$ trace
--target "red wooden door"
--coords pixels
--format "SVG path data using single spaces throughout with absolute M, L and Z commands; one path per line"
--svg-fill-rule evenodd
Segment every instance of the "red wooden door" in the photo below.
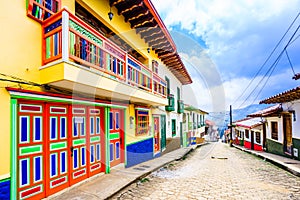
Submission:
M 160 130 L 159 123 L 159 117 L 154 117 L 154 153 L 156 153 L 160 152 L 160 145 L 159 143 L 160 139 L 159 134 Z
M 86 120 L 87 108 L 84 106 L 72 106 L 72 113 L 70 118 L 71 122 L 71 126 L 70 137 L 70 152 L 71 156 L 70 169 L 71 174 L 70 175 L 70 180 L 71 184 L 74 184 L 87 178 L 88 177 L 87 164 L 87 139 Z
M 88 142 L 89 146 L 88 151 L 88 175 L 91 176 L 105 171 L 105 127 L 105 115 L 104 108 L 98 107 L 89 107 L 88 110 Z
M 123 142 L 124 125 L 123 121 L 124 117 L 123 114 L 123 110 L 119 109 L 110 109 L 109 116 L 109 139 L 110 167 L 116 166 L 122 162 L 124 162 L 123 159 L 124 159 Z
M 17 193 L 18 199 L 40 199 L 45 197 L 45 180 L 43 175 L 44 171 L 45 153 L 44 154 L 45 147 L 44 143 L 45 139 L 44 137 L 43 120 L 44 105 L 41 103 L 34 102 L 34 104 L 31 102 L 20 102 L 18 108 L 18 122 L 17 155 L 17 168 L 18 176 L 17 185 Z
M 59 104 L 46 104 L 46 126 L 48 130 L 46 135 L 47 139 L 47 150 L 45 171 L 46 185 L 46 196 L 53 194 L 69 186 L 69 178 L 68 161 L 70 153 L 68 146 L 68 123 L 68 106 Z

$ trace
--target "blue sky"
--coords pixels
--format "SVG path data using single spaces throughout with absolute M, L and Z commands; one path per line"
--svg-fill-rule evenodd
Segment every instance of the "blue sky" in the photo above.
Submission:
M 242 97 L 238 98 L 242 93 L 263 64 L 299 12 L 300 12 L 300 0 L 212 0 L 152 0 L 153 3 L 165 24 L 172 35 L 177 46 L 178 52 L 181 56 L 193 79 L 194 83 L 189 88 L 193 91 L 199 107 L 209 111 L 215 111 L 228 110 L 230 103 L 234 108 L 243 107 L 253 103 L 257 103 L 263 99 L 300 85 L 300 80 L 296 81 L 292 79 L 293 73 L 292 69 L 285 54 L 281 58 L 278 64 L 267 82 L 260 95 L 257 94 L 264 84 L 267 78 L 258 84 L 283 49 L 292 35 L 300 24 L 300 16 L 296 21 L 273 55 L 247 90 Z M 300 37 L 286 48 L 296 74 L 300 72 Z M 257 86 L 257 88 L 252 95 L 249 96 L 250 92 Z M 296 33 L 295 38 L 300 35 L 300 30 Z

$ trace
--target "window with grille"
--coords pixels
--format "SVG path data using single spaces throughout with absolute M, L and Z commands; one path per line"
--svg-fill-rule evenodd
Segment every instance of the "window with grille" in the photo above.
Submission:
M 37 21 L 41 22 L 45 20 L 55 13 L 56 13 L 60 10 L 61 4 L 61 0 L 27 0 L 27 15 L 32 18 L 37 20 Z
M 271 122 L 271 138 L 275 140 L 278 140 L 278 123 L 276 122 Z
M 136 134 L 137 136 L 141 135 L 145 135 L 148 134 L 149 128 L 149 111 L 143 110 L 136 110 Z

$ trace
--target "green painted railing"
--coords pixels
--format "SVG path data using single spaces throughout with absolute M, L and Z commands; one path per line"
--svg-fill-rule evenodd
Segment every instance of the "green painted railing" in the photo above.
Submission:
M 169 105 L 165 106 L 165 110 L 170 112 L 171 111 L 175 111 L 175 102 L 174 95 L 173 94 L 169 94 L 168 97 L 168 104 Z

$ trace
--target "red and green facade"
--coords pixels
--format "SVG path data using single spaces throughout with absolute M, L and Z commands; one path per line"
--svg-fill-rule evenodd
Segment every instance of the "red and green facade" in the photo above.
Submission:
M 2 156 L 5 160 L 4 167 L 0 168 L 0 199 L 42 199 L 96 175 L 109 173 L 111 168 L 120 164 L 129 167 L 159 156 L 166 147 L 167 127 L 166 112 L 153 113 L 153 107 L 168 105 L 167 92 L 167 83 L 163 76 L 168 74 L 181 85 L 192 82 L 178 54 L 174 43 L 152 4 L 150 0 L 126 1 L 111 0 L 97 1 L 29 0 L 21 2 L 13 2 L 7 3 L 16 10 L 15 15 L 9 15 L 3 29 L 14 30 L 8 33 L 14 36 L 14 43 L 3 41 L 1 54 L 9 59 L 1 60 L 2 72 L 9 76 L 7 87 L 1 89 L 0 98 L 7 109 L 1 115 L 7 128 L 3 131 L 7 145 L 0 145 L 1 152 L 10 156 Z M 141 35 L 138 26 L 148 20 L 129 9 L 124 13 L 126 7 L 134 8 L 153 18 L 151 26 L 160 29 L 159 34 L 152 34 L 152 29 L 145 29 Z M 108 20 L 106 9 L 112 7 L 113 11 L 123 13 L 123 17 L 115 15 L 113 23 Z M 81 6 L 88 11 L 95 23 L 91 25 L 91 17 L 82 16 Z M 138 20 L 123 21 L 125 16 L 142 17 Z M 118 36 L 114 41 L 101 31 Z M 125 31 L 134 30 L 129 36 L 119 35 Z M 71 92 L 93 98 L 82 98 L 70 93 Z M 5 7 L 2 11 L 4 15 L 9 9 Z M 182 107 L 175 115 L 181 115 Z M 17 30 L 24 30 L 20 35 Z M 154 63 L 154 71 L 150 63 Z
M 98 102 L 87 100 L 75 100 L 66 96 L 54 96 L 50 94 L 26 91 L 8 88 L 11 95 L 11 122 L 12 140 L 11 153 L 11 171 L 16 173 L 11 173 L 11 197 L 19 199 L 39 199 L 48 196 L 88 178 L 100 173 L 108 173 L 111 167 L 115 166 L 125 161 L 124 147 L 125 140 L 124 133 L 124 113 L 125 105 L 116 104 L 112 104 L 108 102 Z

